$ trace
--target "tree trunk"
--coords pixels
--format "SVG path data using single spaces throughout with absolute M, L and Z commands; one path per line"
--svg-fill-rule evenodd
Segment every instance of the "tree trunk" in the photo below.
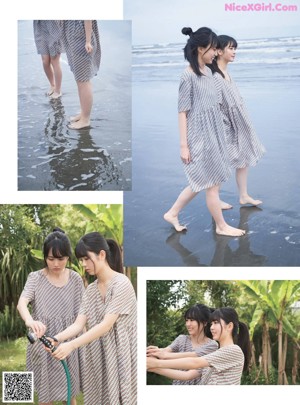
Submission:
M 283 383 L 284 385 L 288 385 L 288 381 L 285 370 L 286 366 L 287 349 L 288 347 L 288 336 L 285 332 L 284 336 L 283 353 L 283 361 L 282 365 L 283 367 Z
M 296 344 L 293 344 L 293 359 L 292 376 L 292 384 L 297 384 L 297 377 L 299 364 L 298 355 L 298 348 Z
M 269 330 L 268 325 L 264 316 L 263 322 L 262 343 L 262 368 L 264 376 L 266 380 L 266 384 L 270 383 L 269 382 L 269 372 L 270 364 L 269 366 L 270 349 L 270 345 Z
M 284 372 L 283 363 L 283 358 L 282 331 L 283 330 L 282 321 L 280 320 L 278 320 L 278 385 L 283 385 Z

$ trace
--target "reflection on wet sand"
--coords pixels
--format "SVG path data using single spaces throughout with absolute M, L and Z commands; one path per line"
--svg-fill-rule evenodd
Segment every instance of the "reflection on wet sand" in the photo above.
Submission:
M 118 168 L 113 161 L 107 150 L 96 145 L 92 137 L 90 132 L 92 128 L 77 130 L 76 131 L 68 129 L 63 106 L 60 100 L 53 100 L 52 103 L 53 110 L 49 115 L 45 128 L 45 135 L 48 145 L 47 155 L 45 157 L 50 167 L 50 178 L 48 182 L 45 186 L 45 190 L 61 189 L 62 190 L 100 190 L 105 185 L 113 184 L 117 186 L 120 173 Z
M 250 243 L 248 222 L 251 214 L 258 213 L 263 210 L 258 207 L 240 207 L 240 213 L 239 228 L 246 230 L 246 235 L 242 237 L 236 238 L 225 236 L 217 235 L 214 228 L 215 251 L 212 259 L 209 265 L 212 266 L 263 266 L 267 260 L 266 256 L 255 254 L 251 249 Z M 166 243 L 176 251 L 186 266 L 205 266 L 194 253 L 187 248 L 183 246 L 180 240 L 184 236 L 185 232 L 180 233 L 175 231 L 166 239 Z M 229 246 L 229 242 L 234 239 L 238 240 L 238 248 L 234 250 Z

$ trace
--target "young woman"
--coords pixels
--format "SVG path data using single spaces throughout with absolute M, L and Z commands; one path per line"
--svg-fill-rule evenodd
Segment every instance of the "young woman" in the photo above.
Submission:
M 59 21 L 53 20 L 33 20 L 34 37 L 37 51 L 41 56 L 45 74 L 50 84 L 50 88 L 47 93 L 50 98 L 55 99 L 59 98 L 61 94 L 62 72 L 60 64 L 60 55 L 62 51 L 61 34 L 60 24 Z
M 81 111 L 78 115 L 71 117 L 69 129 L 81 129 L 90 126 L 90 118 L 93 101 L 93 97 L 91 80 L 98 72 L 100 64 L 101 52 L 97 20 L 64 20 L 62 23 L 62 29 L 63 33 L 62 38 L 68 61 L 70 68 L 74 75 L 77 85 Z
M 153 356 L 162 359 L 170 359 L 186 357 L 194 357 L 206 355 L 218 349 L 217 343 L 211 339 L 212 336 L 209 327 L 209 321 L 211 310 L 206 306 L 202 304 L 196 304 L 187 310 L 184 315 L 186 325 L 189 335 L 179 335 L 168 347 L 161 349 L 155 346 L 149 346 L 147 349 L 147 356 Z M 190 376 L 185 371 L 182 375 L 187 374 L 188 378 L 184 380 L 173 380 L 173 385 L 196 385 L 200 384 L 201 376 L 201 369 L 194 372 L 196 377 L 190 380 Z M 157 369 L 156 373 L 164 375 L 164 369 Z
M 222 212 L 222 206 L 219 196 L 220 184 L 230 178 L 230 166 L 226 148 L 221 115 L 218 103 L 217 93 L 211 71 L 206 65 L 211 63 L 215 55 L 217 43 L 217 36 L 211 29 L 204 27 L 194 32 L 189 28 L 183 28 L 182 33 L 190 37 L 184 49 L 184 55 L 190 64 L 183 73 L 179 89 L 179 123 L 181 158 L 189 184 L 181 193 L 174 204 L 164 216 L 165 220 L 173 225 L 178 232 L 187 228 L 179 223 L 178 216 L 180 211 L 202 190 L 206 190 L 206 200 L 207 206 L 216 224 L 216 233 L 221 235 L 236 236 L 244 235 L 245 231 L 230 226 L 225 222 Z
M 39 337 L 46 333 L 52 336 L 59 332 L 62 328 L 66 328 L 74 322 L 78 314 L 84 290 L 82 279 L 76 272 L 67 268 L 67 263 L 71 255 L 71 246 L 68 238 L 61 229 L 56 228 L 45 239 L 43 250 L 45 266 L 42 270 L 30 273 L 18 303 L 17 308 L 27 327 Z M 68 398 L 66 384 L 61 384 L 65 379 L 65 374 L 62 365 L 57 362 L 44 350 L 42 343 L 28 344 L 27 353 L 27 371 L 34 371 L 34 386 L 38 393 L 39 405 L 49 405 L 56 401 L 64 401 Z M 76 405 L 75 397 L 80 391 L 79 358 L 78 350 L 75 350 L 67 360 L 71 376 L 72 399 L 71 404 Z M 31 314 L 28 309 L 28 303 L 32 308 Z
M 217 57 L 210 66 L 218 92 L 218 97 L 221 109 L 225 131 L 226 143 L 232 168 L 236 170 L 236 181 L 238 186 L 241 205 L 249 204 L 257 206 L 262 203 L 262 201 L 251 197 L 248 193 L 247 187 L 248 167 L 256 165 L 258 161 L 263 155 L 265 151 L 264 147 L 259 140 L 251 123 L 244 103 L 236 84 L 229 74 L 227 68 L 229 63 L 234 62 L 236 50 L 238 45 L 235 39 L 226 35 L 220 35 L 218 38 Z
M 82 237 L 78 243 L 75 250 L 76 257 L 80 259 L 85 270 L 88 274 L 96 276 L 96 280 L 91 284 L 86 289 L 77 319 L 70 327 L 54 336 L 60 343 L 76 336 L 86 327 L 87 331 L 80 336 L 69 342 L 60 344 L 53 353 L 54 358 L 61 360 L 71 355 L 73 351 L 82 346 L 86 346 L 85 351 L 85 366 L 83 380 L 84 405 L 104 404 L 125 405 L 136 405 L 136 385 L 137 381 L 136 366 L 136 299 L 134 290 L 130 281 L 123 273 L 123 269 L 120 248 L 114 240 L 106 239 L 96 231 Z
M 204 368 L 200 384 L 203 385 L 239 385 L 243 371 L 248 369 L 250 358 L 250 344 L 248 328 L 244 323 L 239 322 L 237 313 L 233 308 L 225 307 L 213 312 L 211 316 L 211 325 L 210 329 L 214 340 L 219 342 L 220 348 L 212 353 L 198 358 L 184 358 L 172 360 L 163 360 L 147 357 L 147 365 L 148 371 L 156 372 L 161 368 L 165 369 L 164 374 L 170 378 L 186 379 L 187 378 L 195 378 L 195 369 Z M 172 369 L 179 369 L 190 370 L 187 372 Z

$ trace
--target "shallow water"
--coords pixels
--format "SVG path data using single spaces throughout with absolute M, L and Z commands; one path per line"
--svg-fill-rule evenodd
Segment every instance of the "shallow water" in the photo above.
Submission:
M 131 184 L 131 37 L 131 26 L 129 21 L 99 21 L 99 26 L 102 55 L 100 69 L 97 76 L 92 79 L 94 101 L 90 129 L 70 130 L 67 126 L 69 117 L 79 112 L 79 103 L 76 83 L 67 63 L 66 55 L 62 53 L 61 62 L 63 73 L 62 98 L 58 100 L 50 100 L 46 95 L 49 86 L 43 71 L 40 56 L 36 54 L 31 21 L 19 21 L 18 100 L 18 190 L 131 190 Z
M 173 72 L 170 80 L 162 80 L 162 72 L 148 76 L 149 80 L 142 79 L 140 70 L 134 77 L 133 90 L 133 192 L 124 194 L 125 228 L 124 252 L 126 265 L 157 266 L 294 266 L 300 265 L 300 210 L 299 187 L 300 169 L 299 165 L 300 133 L 299 111 L 300 95 L 299 67 L 285 66 L 286 75 L 281 74 L 283 67 L 278 65 L 278 76 L 274 65 L 270 71 L 265 66 L 253 65 L 245 67 L 247 74 L 239 70 L 239 86 L 258 134 L 266 148 L 267 152 L 256 167 L 250 169 L 248 182 L 250 194 L 264 202 L 260 208 L 239 206 L 234 177 L 222 186 L 221 198 L 235 207 L 231 210 L 225 211 L 224 216 L 229 225 L 238 226 L 247 230 L 247 234 L 240 238 L 222 237 L 215 234 L 212 219 L 205 205 L 205 196 L 202 191 L 181 213 L 180 222 L 189 226 L 186 233 L 177 233 L 162 217 L 176 199 L 179 193 L 187 184 L 179 158 L 179 138 L 177 124 L 177 99 L 178 83 L 173 78 Z

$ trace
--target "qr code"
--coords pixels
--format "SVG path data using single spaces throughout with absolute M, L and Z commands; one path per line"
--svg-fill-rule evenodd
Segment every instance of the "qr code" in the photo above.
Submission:
M 7 403 L 33 403 L 34 399 L 33 388 L 33 372 L 2 372 L 2 402 Z

